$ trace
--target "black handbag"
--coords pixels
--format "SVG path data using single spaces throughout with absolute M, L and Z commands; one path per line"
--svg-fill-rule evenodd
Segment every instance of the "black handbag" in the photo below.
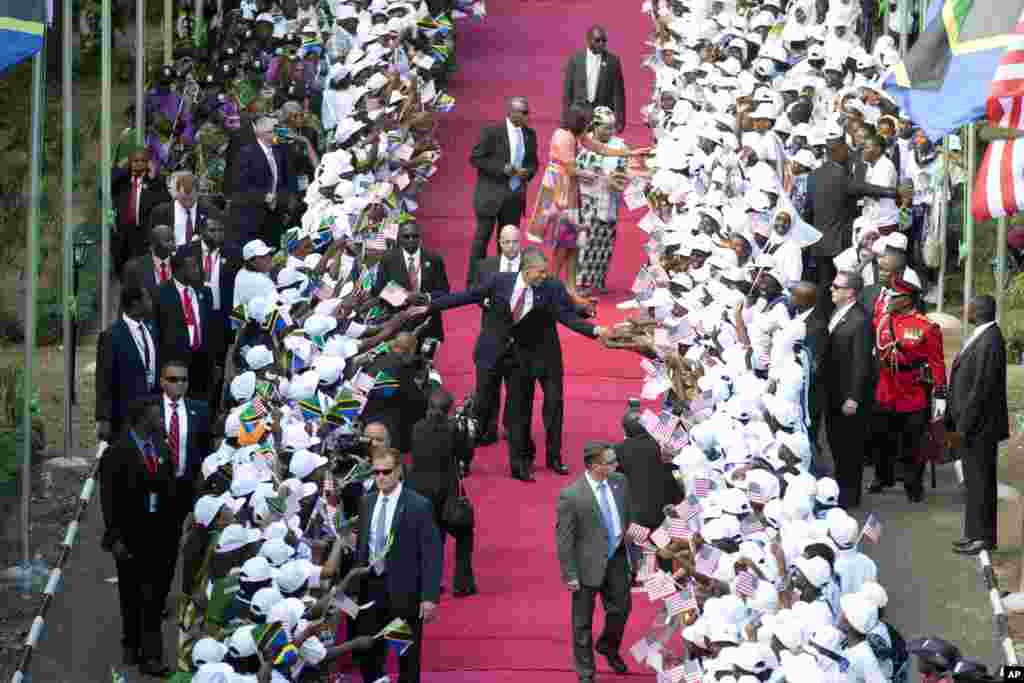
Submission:
M 448 528 L 456 531 L 471 529 L 475 526 L 475 513 L 472 503 L 467 494 L 460 475 L 456 473 L 456 483 L 455 490 L 446 498 L 442 512 L 442 521 Z

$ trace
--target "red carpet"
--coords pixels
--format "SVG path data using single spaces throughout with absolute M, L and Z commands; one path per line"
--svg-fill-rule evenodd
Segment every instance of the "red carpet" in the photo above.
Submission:
M 568 594 L 560 582 L 554 546 L 555 504 L 559 489 L 582 473 L 582 445 L 592 438 L 620 439 L 619 423 L 629 396 L 638 394 L 640 373 L 637 356 L 604 348 L 565 329 L 562 333 L 566 369 L 564 457 L 573 474 L 567 479 L 540 469 L 537 484 L 518 483 L 508 476 L 505 443 L 478 451 L 473 475 L 467 483 L 477 511 L 475 567 L 480 596 L 443 600 L 438 620 L 426 628 L 423 671 L 452 673 L 426 677 L 431 682 L 522 680 L 522 672 L 532 672 L 531 683 L 574 681 Z M 523 94 L 530 99 L 532 125 L 537 131 L 541 166 L 546 162 L 548 141 L 559 116 L 563 66 L 572 52 L 582 47 L 587 27 L 599 22 L 610 30 L 610 49 L 622 58 L 631 126 L 624 135 L 631 144 L 646 144 L 647 134 L 639 124 L 639 111 L 651 91 L 647 72 L 639 66 L 650 23 L 637 4 L 597 0 L 548 2 L 535 0 L 492 0 L 484 23 L 459 25 L 459 72 L 451 85 L 457 109 L 443 120 L 439 134 L 446 157 L 422 199 L 420 214 L 426 245 L 443 253 L 453 287 L 460 288 L 464 281 L 473 228 L 472 197 L 476 175 L 467 160 L 482 124 L 504 117 L 504 97 Z M 439 356 L 439 368 L 447 385 L 459 400 L 473 388 L 472 348 L 479 330 L 480 312 L 474 306 L 445 314 L 446 339 Z M 622 220 L 609 285 L 613 292 L 602 299 L 597 320 L 608 324 L 622 318 L 614 304 L 624 299 L 643 257 L 641 233 L 630 220 Z M 654 614 L 645 596 L 638 595 L 623 651 L 650 625 Z M 543 443 L 538 394 L 534 432 L 539 445 Z M 610 681 L 613 675 L 599 656 L 599 677 Z M 451 586 L 451 547 L 449 543 L 445 585 Z

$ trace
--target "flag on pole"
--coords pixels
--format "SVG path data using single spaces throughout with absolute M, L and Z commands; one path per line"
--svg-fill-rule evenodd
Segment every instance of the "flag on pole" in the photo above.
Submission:
M 871 513 L 866 520 L 863 527 L 861 536 L 869 538 L 874 543 L 878 543 L 882 534 L 882 524 L 879 518 L 875 513 Z
M 410 627 L 407 622 L 400 618 L 395 618 L 390 622 L 379 632 L 374 637 L 375 639 L 384 638 L 386 642 L 391 648 L 395 650 L 398 656 L 403 656 L 413 643 L 413 635 Z
M 668 525 L 668 533 L 671 538 L 676 539 L 689 540 L 693 535 L 693 531 L 689 526 L 687 519 L 670 518 Z
M 688 610 L 694 610 L 698 609 L 698 605 L 691 591 L 684 589 L 672 594 L 665 599 L 665 605 L 668 612 L 669 616 L 674 616 Z
M 708 496 L 713 487 L 713 482 L 709 479 L 701 477 L 694 480 L 693 485 L 693 494 L 696 498 L 701 499 Z
M 977 221 L 986 221 L 1015 214 L 1024 208 L 1024 139 L 1011 140 L 997 140 L 988 145 L 979 169 L 972 199 L 972 210 Z M 988 121 L 994 126 L 1021 129 L 1024 117 L 1024 12 L 1018 20 L 1000 64 L 993 77 L 987 108 Z
M 695 568 L 698 573 L 707 576 L 712 576 L 717 568 L 722 552 L 713 546 L 705 543 L 698 552 L 696 557 Z
M 43 48 L 44 36 L 47 19 L 47 2 L 43 0 L 0 0 L 0 73 L 33 56 Z

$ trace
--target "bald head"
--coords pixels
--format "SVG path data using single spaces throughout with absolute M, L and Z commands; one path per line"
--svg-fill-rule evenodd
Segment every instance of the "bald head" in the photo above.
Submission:
M 507 225 L 501 228 L 498 239 L 500 254 L 511 261 L 518 257 L 521 249 L 520 236 L 520 232 L 516 225 Z

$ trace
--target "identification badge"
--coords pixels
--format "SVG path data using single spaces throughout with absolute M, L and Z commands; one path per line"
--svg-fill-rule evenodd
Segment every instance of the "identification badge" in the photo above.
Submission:
M 297 184 L 299 192 L 303 192 L 307 189 L 309 181 L 307 175 L 301 175 L 297 177 Z
M 148 500 L 147 507 L 149 513 L 155 513 L 158 511 L 159 503 L 159 494 L 151 492 L 148 496 Z

